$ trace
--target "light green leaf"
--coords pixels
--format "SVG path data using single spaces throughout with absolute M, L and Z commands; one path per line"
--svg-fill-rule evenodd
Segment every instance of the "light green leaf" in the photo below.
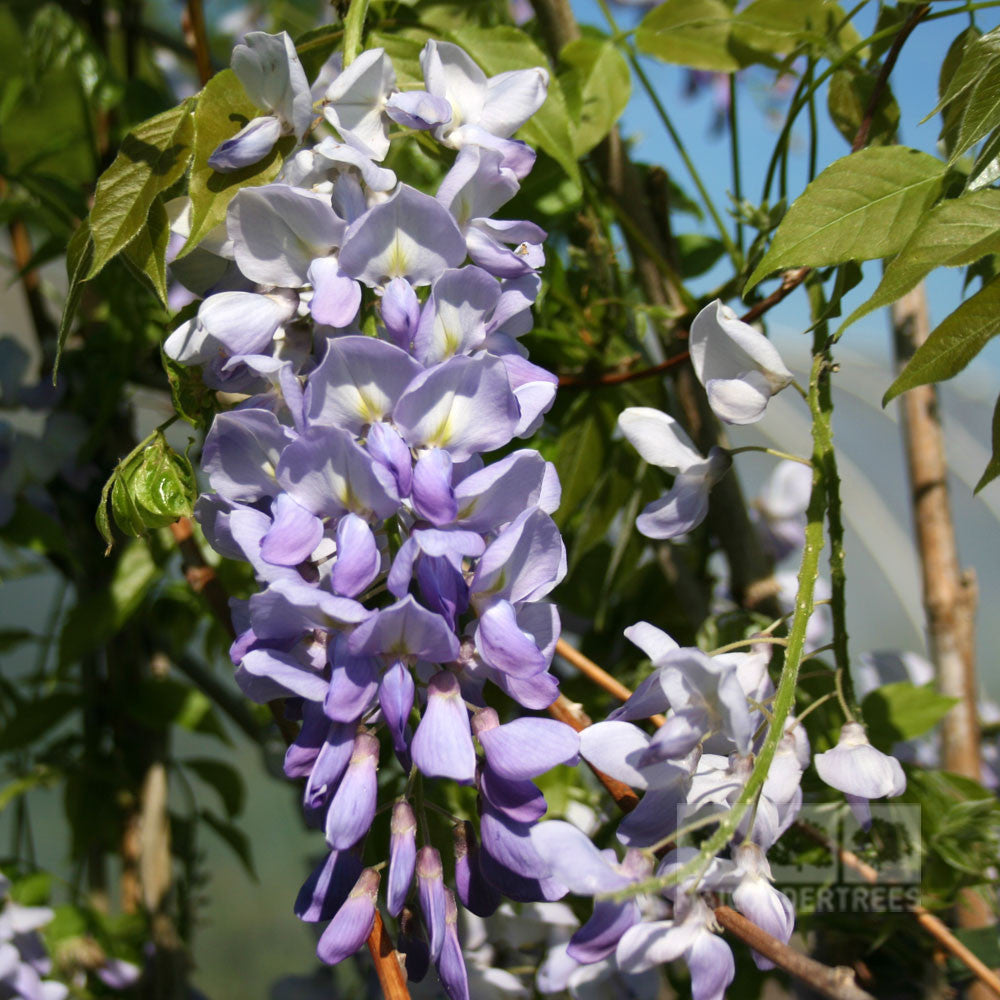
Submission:
M 466 50 L 489 77 L 511 70 L 548 66 L 547 58 L 530 37 L 518 28 L 501 26 L 486 29 L 469 26 L 463 26 L 447 33 L 448 39 Z M 541 107 L 517 133 L 520 138 L 543 150 L 560 164 L 574 183 L 580 184 L 579 166 L 574 153 L 573 138 L 565 99 L 557 79 L 551 79 L 546 100 Z
M 903 146 L 864 149 L 834 162 L 815 179 L 789 209 L 778 228 L 769 249 L 748 280 L 744 293 L 773 271 L 793 266 L 823 266 L 884 257 L 898 252 L 918 224 L 924 211 L 936 199 L 943 181 L 944 165 L 932 156 Z
M 581 38 L 566 45 L 559 54 L 561 70 L 558 76 L 574 126 L 574 153 L 581 158 L 609 134 L 628 103 L 631 87 L 630 73 L 627 63 L 611 41 L 607 39 Z
M 838 5 L 827 0 L 755 0 L 733 18 L 733 38 L 748 48 L 781 55 L 791 52 L 808 38 L 819 42 L 845 21 L 843 12 Z
M 832 75 L 828 91 L 828 111 L 834 125 L 848 143 L 852 143 L 860 127 L 867 110 L 876 85 L 876 78 L 863 72 L 839 70 Z M 900 109 L 888 86 L 883 89 L 874 111 L 867 142 L 867 146 L 880 146 L 894 143 L 900 120 Z
M 56 379 L 63 349 L 71 327 L 82 292 L 83 286 L 93 258 L 94 246 L 88 221 L 84 220 L 73 234 L 67 247 L 66 264 L 69 286 L 59 325 L 56 355 L 53 368 L 53 384 Z
M 94 255 L 87 277 L 91 278 L 134 239 L 146 223 L 154 199 L 183 175 L 191 159 L 193 101 L 189 100 L 137 126 L 127 135 L 115 160 L 98 181 L 94 205 L 90 215 L 90 226 L 94 244 Z
M 215 392 L 202 380 L 200 370 L 195 366 L 182 364 L 167 356 L 161 346 L 161 360 L 170 386 L 172 402 L 176 413 L 183 419 L 195 427 L 207 430 L 213 418 L 216 408 Z
M 169 220 L 161 198 L 157 197 L 152 203 L 146 223 L 125 249 L 125 256 L 130 264 L 147 279 L 162 304 L 167 306 L 166 267 L 166 252 L 170 234 Z
M 841 330 L 873 310 L 892 303 L 916 286 L 930 271 L 939 266 L 953 267 L 971 263 L 988 254 L 1000 252 L 1000 190 L 988 189 L 941 202 L 930 210 L 899 252 L 888 264 L 880 284 L 870 299 L 857 308 L 842 325 Z
M 907 681 L 884 685 L 870 692 L 863 700 L 861 708 L 870 739 L 874 745 L 886 751 L 890 750 L 893 743 L 912 739 L 927 732 L 941 721 L 958 699 L 940 694 L 931 682 L 925 685 L 915 685 Z
M 940 137 L 948 154 L 953 149 L 965 104 L 963 100 L 948 98 L 949 88 L 962 61 L 967 47 L 981 37 L 981 33 L 974 26 L 969 26 L 959 33 L 951 43 L 940 68 L 938 79 L 939 106 L 934 110 L 941 110 L 942 122 Z M 931 111 L 922 121 L 928 120 L 935 112 Z
M 211 78 L 201 93 L 194 114 L 193 160 L 188 191 L 192 203 L 190 236 L 178 256 L 186 255 L 217 225 L 225 220 L 229 202 L 242 187 L 270 183 L 280 170 L 284 157 L 296 143 L 293 136 L 282 137 L 266 157 L 257 163 L 231 173 L 219 173 L 208 165 L 208 159 L 220 143 L 232 137 L 250 120 L 260 114 L 260 110 L 252 103 L 235 74 L 228 68 Z
M 1000 277 L 997 277 L 969 299 L 964 302 L 941 323 L 918 349 L 884 396 L 883 406 L 900 394 L 916 386 L 946 380 L 961 371 L 1000 330 Z
M 992 185 L 1000 178 L 1000 129 L 997 129 L 984 143 L 978 153 L 966 181 L 966 191 L 977 191 Z
M 992 455 L 986 469 L 975 487 L 974 492 L 977 493 L 1000 475 L 1000 398 L 999 396 L 994 409 L 992 421 L 992 432 L 991 437 Z
M 254 881 L 258 880 L 253 860 L 250 841 L 246 834 L 232 823 L 223 820 L 207 810 L 200 810 L 199 816 L 230 848 L 240 861 L 247 873 Z
M 383 48 L 391 60 L 396 73 L 398 86 L 403 90 L 409 87 L 424 88 L 424 82 L 419 57 L 427 40 L 437 35 L 420 28 L 411 27 L 403 29 L 384 32 L 374 31 L 368 34 L 369 47 Z
M 639 25 L 635 38 L 637 48 L 642 52 L 656 57 L 664 61 L 706 70 L 733 72 L 747 64 L 730 51 L 734 14 L 730 7 L 721 0 L 666 0 L 647 14 Z
M 38 765 L 31 773 L 15 780 L 0 789 L 0 811 L 22 795 L 36 787 L 52 784 L 58 776 L 58 772 L 46 765 Z

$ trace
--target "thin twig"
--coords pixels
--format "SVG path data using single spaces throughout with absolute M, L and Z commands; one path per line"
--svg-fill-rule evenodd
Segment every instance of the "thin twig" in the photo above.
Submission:
M 886 88 L 889 76 L 897 60 L 903 45 L 920 20 L 930 11 L 930 3 L 924 3 L 914 9 L 895 37 L 883 63 L 871 94 L 859 127 L 851 146 L 852 152 L 856 152 L 866 145 L 878 104 Z
M 401 963 L 380 914 L 376 908 L 373 928 L 368 937 L 367 945 L 375 966 L 376 973 L 383 993 L 384 1000 L 409 1000 L 410 996 Z
M 206 84 L 213 74 L 202 0 L 187 0 L 183 28 L 186 43 L 194 55 L 199 79 L 202 86 Z
M 555 652 L 604 690 L 623 702 L 628 700 L 632 693 L 629 689 L 597 664 L 571 646 L 564 639 L 558 639 Z M 651 721 L 658 727 L 663 725 L 666 721 L 663 716 L 658 714 L 649 717 Z

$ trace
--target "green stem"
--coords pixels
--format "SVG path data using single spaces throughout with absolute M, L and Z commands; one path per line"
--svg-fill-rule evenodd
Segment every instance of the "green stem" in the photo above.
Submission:
M 728 113 L 730 140 L 731 166 L 731 172 L 733 187 L 733 196 L 737 205 L 742 203 L 741 163 L 739 141 L 737 106 L 736 73 L 729 75 L 729 104 Z M 743 227 L 741 222 L 737 220 L 736 227 L 736 244 L 741 256 L 743 252 Z
M 809 459 L 789 453 L 763 446 L 746 445 L 735 448 L 727 449 L 730 455 L 735 455 L 748 452 L 758 452 L 763 453 L 786 460 L 795 462 L 811 467 L 812 463 Z
M 701 872 L 728 844 L 765 781 L 776 750 L 784 732 L 784 725 L 794 705 L 799 668 L 804 650 L 806 628 L 814 608 L 814 594 L 823 544 L 826 494 L 820 463 L 821 443 L 814 420 L 813 433 L 814 461 L 813 482 L 807 514 L 806 536 L 799 573 L 795 611 L 782 670 L 774 700 L 773 717 L 749 778 L 731 810 L 721 820 L 717 829 L 704 843 L 697 855 L 689 862 L 668 875 L 642 881 L 609 896 L 620 901 L 645 892 L 658 892 Z M 810 404 L 814 414 L 819 411 L 821 385 L 829 376 L 824 355 L 814 356 L 810 381 Z
M 699 175 L 681 139 L 657 93 L 639 62 L 634 48 L 629 42 L 626 46 L 629 63 L 647 94 L 699 193 L 701 198 L 719 233 L 720 239 L 737 269 L 741 267 L 739 252 Z M 619 29 L 605 0 L 598 0 L 604 16 L 616 38 L 619 36 Z
M 369 0 L 351 0 L 350 6 L 345 21 L 343 60 L 343 68 L 347 68 L 360 52 L 363 27 L 369 4 Z

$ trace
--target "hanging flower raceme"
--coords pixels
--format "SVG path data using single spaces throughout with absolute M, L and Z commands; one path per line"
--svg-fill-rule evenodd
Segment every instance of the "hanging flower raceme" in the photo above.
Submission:
M 457 934 L 457 905 L 491 913 L 502 899 L 555 900 L 567 891 L 532 847 L 530 832 L 547 807 L 532 779 L 559 763 L 575 762 L 580 739 L 564 724 L 534 717 L 505 722 L 484 704 L 489 681 L 526 709 L 543 710 L 559 693 L 549 668 L 560 627 L 556 608 L 544 598 L 566 573 L 566 552 L 551 515 L 560 502 L 555 469 L 531 449 L 515 450 L 488 466 L 482 456 L 534 432 L 553 402 L 556 377 L 529 362 L 517 339 L 530 329 L 545 234 L 535 223 L 491 218 L 517 192 L 535 154 L 511 135 L 543 104 L 548 77 L 544 69 L 516 71 L 488 79 L 456 45 L 429 42 L 422 57 L 427 90 L 399 93 L 391 60 L 381 48 L 362 53 L 346 69 L 330 66 L 317 106 L 288 37 L 253 34 L 233 57 L 251 99 L 271 112 L 215 151 L 213 165 L 226 171 L 261 158 L 281 133 L 301 140 L 274 183 L 240 189 L 230 203 L 224 229 L 211 234 L 195 252 L 212 266 L 177 272 L 202 299 L 195 316 L 167 338 L 166 352 L 180 362 L 199 366 L 208 385 L 246 396 L 214 420 L 201 459 L 211 490 L 198 504 L 198 520 L 217 551 L 252 565 L 259 590 L 232 605 L 237 637 L 231 649 L 238 684 L 254 701 L 284 699 L 286 715 L 302 723 L 284 762 L 287 776 L 303 780 L 306 820 L 324 831 L 330 853 L 301 889 L 295 910 L 304 921 L 328 922 L 317 951 L 330 964 L 353 953 L 370 933 L 382 880 L 389 914 L 400 919 L 400 946 L 415 977 L 433 960 L 450 997 L 468 995 Z M 390 153 L 389 123 L 428 132 L 457 154 L 436 191 L 418 190 L 379 164 Z M 456 870 L 448 872 L 421 816 L 435 780 L 477 787 L 480 829 L 466 818 L 456 823 Z M 366 838 L 379 810 L 379 773 L 392 754 L 409 779 L 392 808 L 389 859 L 366 857 Z M 311 143 L 308 130 L 328 133 Z

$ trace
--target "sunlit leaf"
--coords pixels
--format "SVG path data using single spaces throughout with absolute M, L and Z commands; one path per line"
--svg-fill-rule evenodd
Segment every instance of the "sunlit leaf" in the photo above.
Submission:
M 578 157 L 588 152 L 608 135 L 623 112 L 629 100 L 631 81 L 628 65 L 609 39 L 581 38 L 570 43 L 563 48 L 559 56 L 560 69 L 559 78 L 571 117 L 574 123 L 574 151 Z

